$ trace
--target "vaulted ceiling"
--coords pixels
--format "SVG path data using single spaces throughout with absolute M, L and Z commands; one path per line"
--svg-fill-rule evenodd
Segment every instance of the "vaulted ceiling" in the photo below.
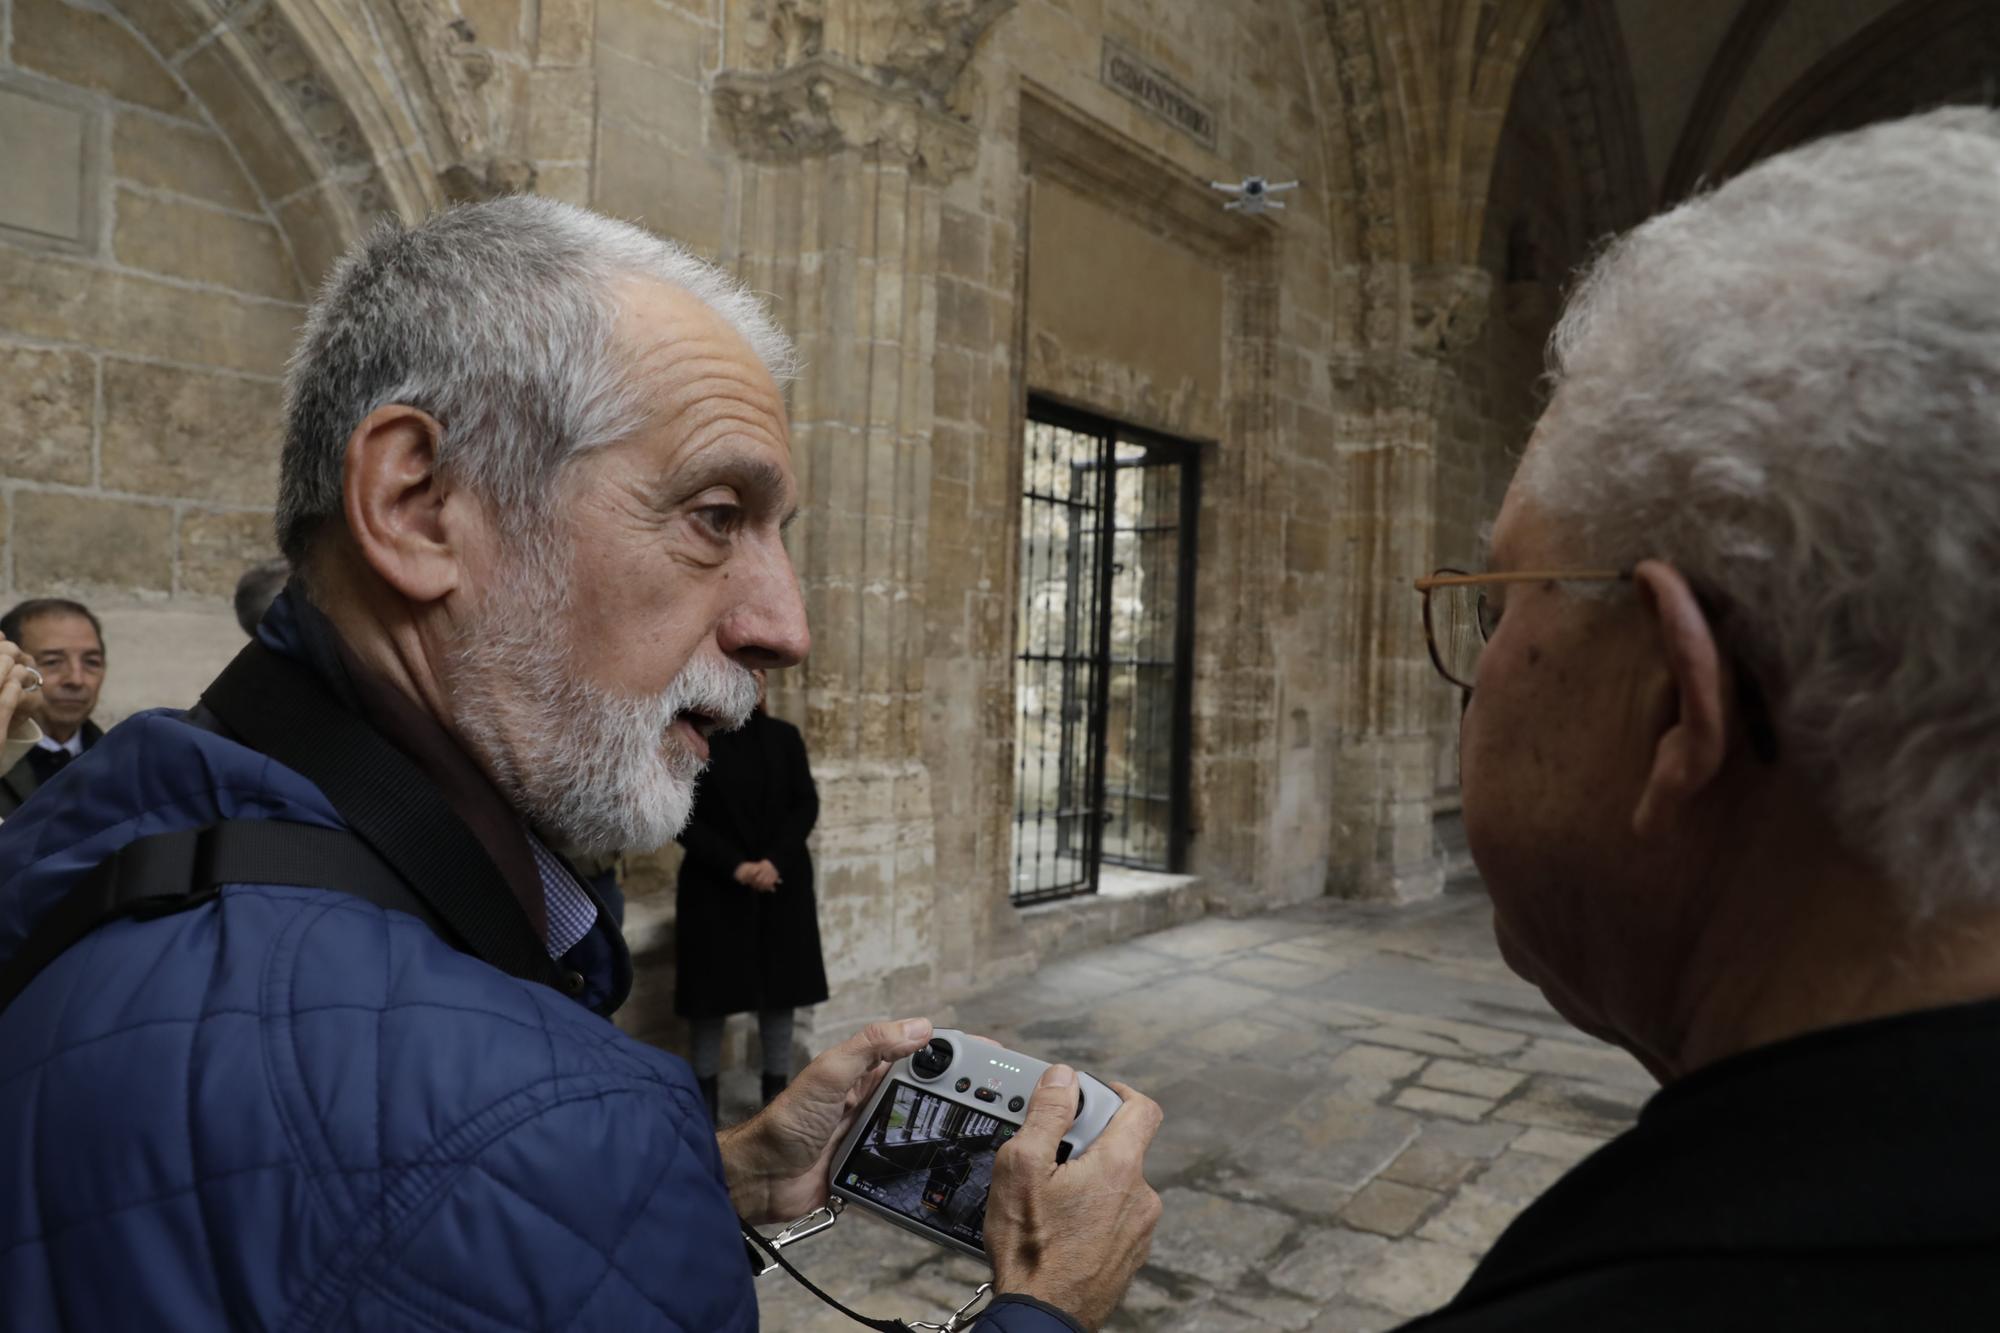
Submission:
M 1515 278 L 1555 279 L 1575 265 L 1599 236 L 1622 229 L 1765 156 L 1814 137 L 1947 102 L 2000 101 L 2000 0 L 1556 0 L 1515 84 L 1494 172 L 1487 219 L 1486 262 Z
M 1948 101 L 1991 100 L 2000 81 L 2000 5 L 1990 0 L 1611 0 L 1637 113 L 1645 170 L 1655 208 L 1682 197 L 1703 180 L 1714 180 L 1810 137 Z

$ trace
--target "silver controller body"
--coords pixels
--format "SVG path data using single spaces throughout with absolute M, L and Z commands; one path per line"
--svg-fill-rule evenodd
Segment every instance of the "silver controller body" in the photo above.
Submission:
M 1049 1064 L 956 1030 L 938 1029 L 927 1046 L 894 1064 L 835 1156 L 832 1191 L 849 1204 L 951 1248 L 984 1258 L 983 1225 L 994 1156 L 1024 1122 L 1028 1101 Z M 1085 1151 L 1100 1135 L 1122 1103 L 1116 1092 L 1095 1077 L 1078 1071 L 1079 1110 L 1057 1156 L 1060 1162 Z

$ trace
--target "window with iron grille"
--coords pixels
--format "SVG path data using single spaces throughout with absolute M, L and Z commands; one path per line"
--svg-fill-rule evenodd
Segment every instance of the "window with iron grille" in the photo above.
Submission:
M 1037 400 L 1031 403 L 1024 449 L 1016 655 L 1017 759 L 1012 898 L 1022 905 L 1096 890 L 1102 864 L 1170 872 L 1182 870 L 1186 857 L 1192 585 L 1198 478 L 1195 446 Z

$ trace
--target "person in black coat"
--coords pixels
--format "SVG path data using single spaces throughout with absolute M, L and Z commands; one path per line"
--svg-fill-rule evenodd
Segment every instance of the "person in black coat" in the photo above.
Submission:
M 1822 140 L 1761 163 L 1600 250 L 1556 332 L 1552 395 L 1492 527 L 1488 570 L 1419 579 L 1434 666 L 1468 693 L 1458 749 L 1464 824 L 1505 960 L 1576 1027 L 1624 1047 L 1663 1084 L 1631 1129 L 1571 1170 L 1507 1227 L 1449 1306 L 1411 1327 L 1424 1333 L 1986 1333 L 2000 1322 L 2000 835 L 2000 695 L 1994 673 L 2000 561 L 2000 111 L 1962 106 Z M 1590 1099 L 1553 1082 L 1517 1101 Z
M 795 726 L 769 716 L 764 707 L 764 674 L 759 671 L 759 705 L 744 728 L 710 738 L 710 763 L 701 781 L 692 815 L 679 840 L 686 852 L 678 877 L 676 1012 L 693 1024 L 692 1062 L 713 1118 L 719 1114 L 718 1082 L 723 1021 L 729 1013 L 756 1012 L 763 1050 L 763 1101 L 768 1104 L 789 1081 L 793 1011 L 828 998 L 820 945 L 812 865 L 806 842 L 817 820 L 818 800 L 802 736 Z

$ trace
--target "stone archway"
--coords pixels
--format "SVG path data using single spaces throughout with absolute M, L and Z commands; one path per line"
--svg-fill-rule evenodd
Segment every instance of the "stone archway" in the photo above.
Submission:
M 526 84 L 535 71 L 519 50 L 525 34 L 495 34 L 487 41 L 444 0 L 377 0 L 355 7 L 318 0 L 275 0 L 264 6 L 226 7 L 221 18 L 205 0 L 115 0 L 118 11 L 183 83 L 216 129 L 233 143 L 245 169 L 288 239 L 303 282 L 309 287 L 376 216 L 418 217 L 446 201 L 534 187 L 537 170 L 520 150 L 526 129 Z
M 563 45 L 581 61 L 592 22 L 587 0 L 550 0 L 535 29 L 487 44 L 435 0 L 272 0 L 259 6 L 192 0 L 18 0 L 10 6 L 13 44 L 0 55 L 1 114 L 26 118 L 37 132 L 9 140 L 14 180 L 29 182 L 0 214 L 0 369 L 14 390 L 0 424 L 0 481 L 6 482 L 4 590 L 13 595 L 75 594 L 100 610 L 119 661 L 106 693 L 107 720 L 142 705 L 184 705 L 240 641 L 225 601 L 243 567 L 271 553 L 282 366 L 310 292 L 338 254 L 377 216 L 416 217 L 449 198 L 532 182 L 534 167 L 507 165 L 528 123 L 522 89 L 541 74 L 540 56 Z

